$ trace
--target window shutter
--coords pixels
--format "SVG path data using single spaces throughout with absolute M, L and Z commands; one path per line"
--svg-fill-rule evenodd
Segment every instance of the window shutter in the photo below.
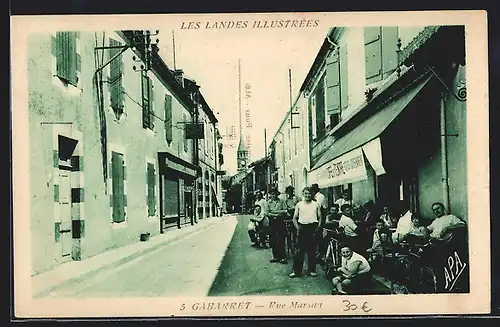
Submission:
M 110 69 L 109 82 L 111 106 L 115 113 L 119 114 L 123 113 L 124 96 L 122 82 L 122 69 L 123 65 L 122 62 L 122 57 L 121 55 L 116 58 L 110 62 Z M 109 49 L 109 59 L 110 59 L 117 55 L 121 50 L 119 49 Z M 111 38 L 109 40 L 109 45 L 112 47 L 119 46 L 123 45 L 121 43 Z
M 124 221 L 124 195 L 124 174 L 123 155 L 112 151 L 112 164 L 111 162 L 112 168 L 113 206 L 113 221 L 118 223 Z
M 170 143 L 173 139 L 172 131 L 173 127 L 172 116 L 172 96 L 167 94 L 165 94 L 165 137 L 166 141 Z
M 57 47 L 56 72 L 57 76 L 65 81 L 70 84 L 76 86 L 77 84 L 76 67 L 77 69 L 76 46 L 76 32 L 56 32 L 56 49 Z
M 152 130 L 154 130 L 154 103 L 153 105 L 154 100 L 154 96 L 152 80 L 148 77 L 148 88 L 149 96 L 148 94 L 149 106 L 149 128 Z
M 327 109 L 328 115 L 335 114 L 340 112 L 340 91 L 339 68 L 339 59 L 338 54 L 336 51 L 326 58 L 326 71 L 327 93 Z
M 398 33 L 398 27 L 382 27 L 382 64 L 384 78 L 392 74 L 397 67 L 398 63 L 397 53 Z
M 187 152 L 188 150 L 188 140 L 186 136 L 186 123 L 188 123 L 188 119 L 186 114 L 184 112 L 183 114 L 183 118 L 184 126 L 183 131 L 184 129 L 183 141 L 184 151 Z
M 316 91 L 316 128 L 318 137 L 322 137 L 324 135 L 325 131 L 325 91 L 324 85 L 325 81 L 325 75 L 323 75 L 320 80 L 317 86 Z
M 339 65 L 340 69 L 340 88 L 341 94 L 340 99 L 341 109 L 346 109 L 349 105 L 349 99 L 348 76 L 348 57 L 347 46 L 342 46 L 339 51 L 340 51 L 339 57 L 340 61 Z
M 381 27 L 365 27 L 364 31 L 365 43 L 365 73 L 366 83 L 369 84 L 382 80 L 382 57 L 381 34 Z
M 147 178 L 148 192 L 147 196 L 148 214 L 150 216 L 155 216 L 156 212 L 155 199 L 155 171 L 154 164 L 148 163 L 147 166 Z
M 150 124 L 149 123 L 149 104 L 150 106 L 148 95 L 149 97 L 148 91 L 149 93 L 149 80 L 146 74 L 144 72 L 142 75 L 142 104 L 143 128 L 149 128 Z

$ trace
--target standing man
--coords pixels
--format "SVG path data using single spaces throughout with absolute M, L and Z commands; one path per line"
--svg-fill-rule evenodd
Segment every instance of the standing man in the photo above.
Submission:
M 302 271 L 305 257 L 307 253 L 308 267 L 308 275 L 312 277 L 316 277 L 316 249 L 317 247 L 315 237 L 317 231 L 322 229 L 321 212 L 320 206 L 317 201 L 312 201 L 312 192 L 311 188 L 307 187 L 303 189 L 303 200 L 298 203 L 295 208 L 293 222 L 298 231 L 298 249 L 295 255 L 293 265 L 293 271 L 289 276 L 291 279 L 302 275 Z
M 287 209 L 285 204 L 282 200 L 278 199 L 279 192 L 276 188 L 270 191 L 270 198 L 267 202 L 267 217 L 269 217 L 270 228 L 271 230 L 270 240 L 272 249 L 273 257 L 270 261 L 272 263 L 280 262 L 281 263 L 286 264 L 285 242 L 286 232 L 285 222 L 284 220 L 287 213 Z

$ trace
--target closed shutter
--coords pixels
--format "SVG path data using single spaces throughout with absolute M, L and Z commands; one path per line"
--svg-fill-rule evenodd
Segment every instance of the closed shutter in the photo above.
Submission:
M 184 152 L 187 152 L 188 150 L 188 142 L 186 128 L 188 122 L 188 118 L 186 114 L 184 112 L 183 114 L 184 129 L 183 142 Z
M 150 104 L 149 97 L 149 80 L 148 76 L 144 73 L 142 75 L 142 110 L 143 124 L 143 128 L 149 128 L 150 124 L 150 117 L 149 112 L 150 112 L 149 108 Z
M 381 27 L 364 27 L 365 49 L 365 72 L 366 84 L 370 84 L 382 80 L 382 57 L 381 34 Z
M 124 188 L 124 166 L 123 155 L 112 151 L 112 174 L 113 208 L 113 222 L 117 223 L 125 221 L 124 208 L 125 201 Z
M 115 113 L 119 114 L 123 113 L 123 104 L 124 104 L 122 80 L 123 68 L 122 56 L 121 55 L 113 59 L 110 63 L 110 73 L 109 78 L 110 96 L 110 100 L 111 106 Z M 109 51 L 109 59 L 114 58 L 119 52 L 120 54 L 121 49 L 115 49 L 111 48 Z M 110 38 L 109 43 L 110 46 L 113 47 L 121 46 L 122 44 L 115 40 Z
M 316 89 L 316 129 L 318 137 L 322 137 L 325 132 L 325 99 L 325 89 L 324 85 L 325 81 L 325 75 L 323 75 L 320 80 Z
M 155 169 L 154 164 L 148 162 L 147 167 L 147 181 L 148 189 L 147 198 L 148 212 L 148 216 L 155 216 L 156 214 L 156 207 L 155 186 Z
M 398 27 L 382 27 L 382 58 L 383 62 L 382 65 L 384 78 L 385 78 L 394 72 L 398 65 L 397 47 L 398 39 Z
M 339 49 L 340 55 L 339 53 L 340 64 L 339 62 L 340 72 L 340 86 L 341 94 L 340 99 L 341 109 L 346 109 L 349 105 L 349 99 L 348 76 L 348 55 L 347 46 L 344 46 Z
M 173 139 L 173 135 L 172 133 L 173 129 L 172 114 L 172 96 L 167 94 L 165 96 L 165 137 L 166 141 L 170 143 Z
M 340 103 L 340 78 L 339 61 L 339 57 L 337 51 L 336 51 L 326 58 L 326 72 L 327 94 L 326 98 L 327 102 L 327 111 L 328 115 L 339 113 L 341 108 Z
M 57 55 L 56 62 L 56 72 L 57 76 L 66 82 L 72 85 L 76 86 L 78 81 L 77 80 L 77 67 L 76 44 L 76 32 L 56 32 L 56 51 Z

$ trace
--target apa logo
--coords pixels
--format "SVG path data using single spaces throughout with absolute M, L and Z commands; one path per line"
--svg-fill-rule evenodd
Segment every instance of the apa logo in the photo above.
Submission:
M 445 288 L 446 291 L 451 291 L 455 286 L 460 277 L 464 271 L 468 263 L 462 262 L 462 261 L 458 253 L 455 250 L 454 253 L 447 258 L 447 264 L 444 268 L 444 272 Z

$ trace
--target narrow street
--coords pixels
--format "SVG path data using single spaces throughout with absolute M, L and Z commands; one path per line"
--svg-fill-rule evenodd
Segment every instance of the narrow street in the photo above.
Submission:
M 218 274 L 208 295 L 213 296 L 289 295 L 331 295 L 331 283 L 325 277 L 321 269 L 318 264 L 318 277 L 304 277 L 292 279 L 287 276 L 291 273 L 292 261 L 290 257 L 286 265 L 278 263 L 270 263 L 271 255 L 271 249 L 259 249 L 251 247 L 249 238 L 246 230 L 250 216 L 243 215 L 237 217 L 238 223 L 229 247 L 219 269 Z
M 69 297 L 73 298 L 106 297 L 149 297 L 172 296 L 206 296 L 234 230 L 236 222 L 235 216 L 225 216 L 217 219 L 210 227 L 197 230 L 123 264 L 105 271 L 85 280 L 52 292 L 48 297 Z M 197 225 L 185 228 L 197 228 Z

